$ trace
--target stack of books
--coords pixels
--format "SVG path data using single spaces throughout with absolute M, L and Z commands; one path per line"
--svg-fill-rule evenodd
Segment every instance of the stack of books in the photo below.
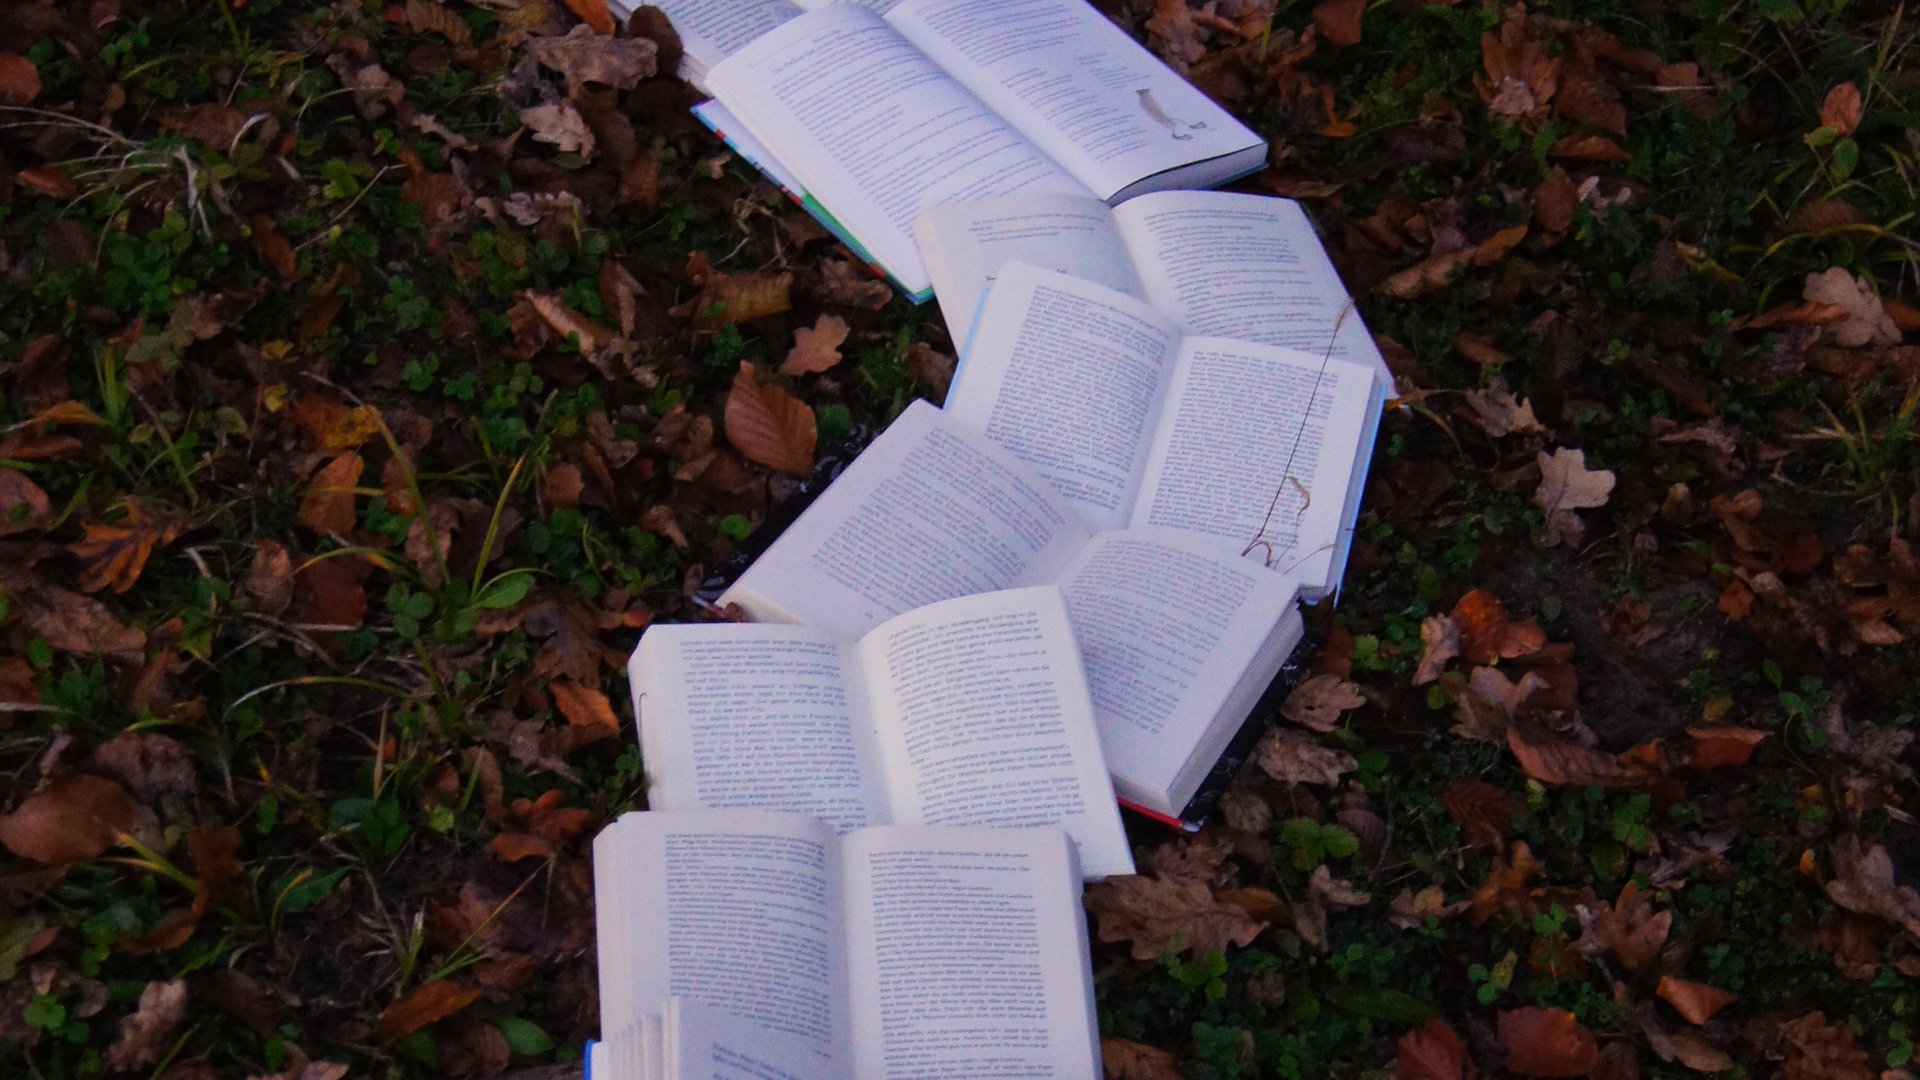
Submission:
M 589 1050 L 592 1080 L 809 1080 L 832 1077 L 1098 1077 L 1100 1066 L 1081 882 L 1135 870 L 1118 806 L 1195 828 L 1205 789 L 1241 758 L 1264 718 L 1258 708 L 1306 634 L 1299 604 L 1338 590 L 1390 376 L 1299 206 L 1285 199 L 1195 191 L 1261 167 L 1266 146 L 1081 0 L 657 0 L 683 36 L 685 74 L 715 95 L 696 111 L 909 296 L 938 298 L 962 357 L 944 408 L 917 401 L 768 537 L 715 603 L 752 621 L 650 627 L 628 664 L 652 810 L 622 816 L 594 842 L 603 1039 Z

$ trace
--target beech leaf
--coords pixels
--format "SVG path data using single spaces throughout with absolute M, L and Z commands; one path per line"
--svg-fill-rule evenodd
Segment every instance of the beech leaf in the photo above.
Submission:
M 764 466 L 795 476 L 804 476 L 813 466 L 817 432 L 813 410 L 775 382 L 761 378 L 751 363 L 743 363 L 735 378 L 725 404 L 723 419 L 726 438 L 743 456 Z
M 0 101 L 16 105 L 24 105 L 34 100 L 41 93 L 42 81 L 36 65 L 26 57 L 10 52 L 0 52 Z
M 296 518 L 299 523 L 323 535 L 340 535 L 352 530 L 357 519 L 356 504 L 356 491 L 365 463 L 358 453 L 349 452 L 337 456 L 315 474 L 299 507 Z
M 1737 998 L 1735 993 L 1708 985 L 1663 975 L 1658 984 L 1656 993 L 1671 1004 L 1690 1023 L 1703 1026 L 1718 1012 Z
M 1506 1065 L 1512 1071 L 1536 1077 L 1560 1078 L 1585 1076 L 1599 1059 L 1599 1050 L 1595 1037 L 1567 1009 L 1528 1007 L 1499 1013 L 1496 1036 L 1508 1053 Z
M 1409 1032 L 1400 1039 L 1396 1048 L 1396 1073 L 1400 1080 L 1465 1080 L 1473 1071 L 1467 1057 L 1466 1047 L 1451 1027 L 1437 1017 L 1429 1018 L 1422 1029 Z
M 480 990 L 461 986 L 448 980 L 442 979 L 424 984 L 401 1000 L 389 1005 L 381 1014 L 378 1021 L 378 1035 L 383 1042 L 391 1043 L 424 1027 L 461 1011 L 479 997 Z
M 57 865 L 95 858 L 116 844 L 120 834 L 134 831 L 144 812 L 118 783 L 90 774 L 78 774 L 55 782 L 44 790 L 25 799 L 13 812 L 0 816 L 0 845 L 20 856 L 48 865 Z
M 1832 130 L 1837 136 L 1844 137 L 1852 134 L 1861 120 L 1863 109 L 1862 96 L 1856 84 L 1850 81 L 1834 87 L 1824 98 L 1820 110 L 1821 125 Z
M 1759 743 L 1767 738 L 1770 733 L 1762 730 L 1740 727 L 1687 727 L 1686 732 L 1694 742 L 1690 761 L 1696 768 L 1711 769 L 1726 766 L 1739 766 L 1746 763 Z

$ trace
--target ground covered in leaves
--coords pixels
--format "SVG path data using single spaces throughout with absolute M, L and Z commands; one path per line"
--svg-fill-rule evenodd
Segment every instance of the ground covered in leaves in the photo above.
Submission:
M 698 127 L 657 12 L 618 27 L 597 0 L 13 1 L 0 24 L 0 1058 L 9 1077 L 481 1076 L 573 1060 L 596 1027 L 588 839 L 645 794 L 619 662 L 649 621 L 690 617 L 685 591 L 739 542 L 831 440 L 945 388 L 952 348 L 933 312 L 904 304 Z M 1911 12 L 1879 0 L 1593 0 L 1587 3 L 1103 0 L 1105 9 L 1274 141 L 1272 167 L 1243 186 L 1304 200 L 1399 375 L 1342 604 L 1312 613 L 1329 644 L 1212 827 L 1191 839 L 1133 823 L 1142 874 L 1089 891 L 1108 1073 L 1122 1080 L 1186 1077 L 1763 1076 L 1905 1080 L 1913 1047 L 1920 937 L 1913 733 L 1920 702 L 1915 224 L 1920 89 Z

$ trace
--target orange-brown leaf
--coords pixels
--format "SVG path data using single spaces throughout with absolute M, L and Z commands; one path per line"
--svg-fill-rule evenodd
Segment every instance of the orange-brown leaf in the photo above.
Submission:
M 301 503 L 296 516 L 299 523 L 323 535 L 342 534 L 352 529 L 357 519 L 355 502 L 357 486 L 364 469 L 364 462 L 358 453 L 348 452 L 338 456 L 315 474 Z
M 1763 730 L 1740 727 L 1688 727 L 1686 731 L 1693 741 L 1691 762 L 1696 768 L 1709 769 L 1725 766 L 1740 766 L 1746 763 L 1759 743 L 1768 737 L 1769 733 Z
M 566 7 L 597 33 L 612 34 L 616 31 L 616 24 L 606 0 L 564 0 Z
M 129 498 L 126 517 L 120 523 L 111 525 L 89 524 L 81 540 L 68 545 L 68 550 L 83 562 L 77 586 L 85 592 L 96 592 L 109 587 L 116 593 L 125 593 L 135 584 L 155 547 L 171 543 L 181 532 L 179 523 L 150 516 L 140 499 Z
M 330 453 L 356 449 L 380 433 L 382 417 L 373 407 L 365 405 L 350 407 L 332 396 L 319 391 L 309 391 L 295 403 L 292 415 L 295 422 L 316 448 Z
M 1730 580 L 1719 596 L 1717 604 L 1718 609 L 1732 621 L 1738 622 L 1747 618 L 1751 611 L 1755 597 L 1746 584 L 1736 577 Z
M 1643 771 L 1621 762 L 1616 756 L 1542 734 L 1522 733 L 1521 725 L 1515 724 L 1508 729 L 1508 744 L 1526 775 L 1544 784 L 1581 786 L 1624 787 L 1641 783 L 1647 778 Z
M 23 473 L 0 466 L 0 537 L 46 525 L 51 515 L 51 502 L 45 491 Z
M 437 1021 L 458 1013 L 479 997 L 479 989 L 464 987 L 444 979 L 424 984 L 406 997 L 386 1008 L 378 1019 L 378 1033 L 382 1042 L 391 1043 Z
M 1116 1038 L 1103 1038 L 1101 1042 L 1102 1063 L 1107 1080 L 1182 1080 L 1183 1075 L 1173 1054 L 1163 1049 Z
M 42 82 L 36 65 L 24 56 L 8 52 L 0 52 L 0 101 L 22 106 L 35 99 L 42 90 Z
M 1662 975 L 1656 993 L 1671 1004 L 1688 1021 L 1697 1025 L 1705 1025 L 1716 1013 L 1738 998 L 1735 993 L 1709 985 Z
M 619 722 L 606 695 L 597 689 L 582 686 L 567 679 L 557 679 L 548 685 L 557 708 L 573 727 L 578 730 L 584 742 L 592 739 L 618 735 Z
M 285 279 L 298 278 L 298 259 L 294 248 L 279 231 L 277 224 L 271 216 L 265 213 L 256 213 L 248 217 L 248 225 L 256 250 Z
M 68 198 L 78 193 L 78 186 L 64 170 L 53 166 L 37 166 L 17 171 L 14 178 L 21 184 L 54 198 Z
M 23 801 L 15 811 L 0 816 L 0 845 L 20 856 L 48 865 L 62 864 L 94 858 L 114 846 L 120 833 L 132 831 L 141 816 L 141 809 L 120 785 L 92 774 L 78 774 L 59 781 Z
M 1824 98 L 1820 112 L 1821 124 L 1843 137 L 1852 134 L 1862 118 L 1863 104 L 1859 88 L 1850 80 L 1833 88 Z
M 1509 619 L 1499 598 L 1488 590 L 1476 589 L 1461 597 L 1450 613 L 1458 632 L 1460 658 L 1478 666 L 1492 665 L 1501 659 L 1523 656 L 1536 652 L 1546 644 L 1545 633 L 1531 620 L 1516 624 Z
M 1366 0 L 1321 0 L 1312 10 L 1311 17 L 1322 38 L 1332 45 L 1349 46 L 1358 44 L 1362 39 L 1362 18 L 1367 7 Z
M 1452 282 L 1459 271 L 1473 261 L 1474 250 L 1469 248 L 1433 255 L 1413 266 L 1395 273 L 1382 281 L 1375 287 L 1375 291 L 1396 299 L 1413 299 L 1444 287 Z
M 781 374 L 792 377 L 826 371 L 840 363 L 842 356 L 840 349 L 848 337 L 850 328 L 845 320 L 835 315 L 821 314 L 812 328 L 800 328 L 795 331 L 795 344 L 779 368 Z
M 1518 801 L 1501 789 L 1485 781 L 1469 779 L 1452 782 L 1441 794 L 1441 802 L 1449 817 L 1460 825 L 1470 843 L 1494 849 L 1502 847 L 1513 826 L 1513 820 L 1520 808 Z
M 726 401 L 723 417 L 725 434 L 736 450 L 748 459 L 790 475 L 803 476 L 812 468 L 817 436 L 816 422 L 811 408 L 773 381 L 762 379 L 750 363 L 742 363 Z
M 197 917 L 204 915 L 222 902 L 245 868 L 237 854 L 242 839 L 238 827 L 207 825 L 198 830 L 189 837 L 188 844 L 195 866 L 197 886 L 191 912 Z
M 1396 1073 L 1400 1080 L 1462 1080 L 1473 1073 L 1465 1046 L 1456 1033 L 1443 1021 L 1436 1017 L 1429 1019 L 1423 1029 L 1409 1032 L 1398 1041 L 1396 1052 Z
M 1585 1076 L 1599 1059 L 1597 1040 L 1571 1012 L 1562 1009 L 1527 1007 L 1500 1013 L 1497 1024 L 1497 1038 L 1508 1053 L 1507 1068 L 1515 1072 L 1538 1077 L 1560 1078 Z

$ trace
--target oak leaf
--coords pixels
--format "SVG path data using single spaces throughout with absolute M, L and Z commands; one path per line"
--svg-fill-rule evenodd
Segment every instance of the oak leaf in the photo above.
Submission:
M 1888 314 L 1883 301 L 1866 281 L 1838 266 L 1825 271 L 1808 275 L 1803 286 L 1803 297 L 1808 302 L 1836 307 L 1845 313 L 1843 317 L 1825 324 L 1820 331 L 1823 337 L 1842 347 L 1881 346 L 1897 345 L 1901 339 L 1901 331 Z
M 1685 729 L 1693 742 L 1691 762 L 1696 768 L 1707 769 L 1745 764 L 1759 743 L 1767 738 L 1769 733 L 1762 730 L 1740 727 L 1690 727 Z
M 1422 653 L 1412 680 L 1414 685 L 1424 685 L 1437 679 L 1448 662 L 1458 656 L 1461 644 L 1458 628 L 1451 616 L 1442 614 L 1425 617 L 1421 623 Z
M 1488 388 L 1466 392 L 1464 400 L 1489 436 L 1497 438 L 1512 434 L 1541 434 L 1545 430 L 1534 412 L 1530 402 L 1517 398 L 1510 391 Z
M 850 329 L 846 321 L 838 316 L 821 314 L 813 327 L 796 329 L 794 345 L 779 368 L 780 374 L 793 377 L 827 371 L 842 361 L 840 347 L 846 341 Z
M 37 98 L 42 88 L 42 81 L 36 65 L 26 57 L 11 52 L 0 52 L 0 101 L 16 105 L 24 105 Z
M 159 732 L 127 729 L 96 747 L 87 759 L 85 768 L 120 783 L 136 800 L 151 804 L 164 797 L 191 798 L 200 788 L 194 760 L 188 748 L 177 739 Z
M 1106 1080 L 1184 1080 L 1174 1055 L 1163 1049 L 1116 1038 L 1102 1038 L 1100 1049 Z
M 125 518 L 113 525 L 89 524 L 81 540 L 68 545 L 68 550 L 83 563 L 77 585 L 83 592 L 96 592 L 110 587 L 116 593 L 128 592 L 139 578 L 154 548 L 171 543 L 183 530 L 179 522 L 150 514 L 142 500 L 132 496 L 127 501 Z
M 1341 776 L 1358 768 L 1357 760 L 1350 754 L 1323 746 L 1313 739 L 1298 732 L 1277 729 L 1268 733 L 1256 750 L 1255 759 L 1260 768 L 1275 779 L 1288 784 L 1337 785 Z
M 1324 952 L 1328 947 L 1328 908 L 1333 907 L 1360 907 L 1372 901 L 1370 894 L 1353 888 L 1348 880 L 1334 878 L 1326 865 L 1322 864 L 1311 873 L 1306 899 L 1292 906 L 1294 928 L 1304 942 Z
M 50 866 L 95 858 L 116 844 L 121 834 L 134 832 L 145 813 L 120 785 L 98 776 L 79 774 L 57 781 L 23 801 L 15 811 L 0 816 L 0 845 L 21 856 Z
M 314 475 L 296 514 L 299 523 L 323 535 L 340 535 L 352 530 L 357 519 L 356 504 L 357 486 L 364 469 L 364 461 L 358 453 L 348 452 L 336 457 Z
M 1188 880 L 1179 881 L 1136 875 L 1112 878 L 1088 889 L 1085 904 L 1097 922 L 1100 940 L 1107 942 L 1130 942 L 1135 960 L 1153 960 L 1178 947 L 1197 959 L 1230 946 L 1247 946 L 1269 924 L 1249 917 L 1241 907 L 1219 901 L 1204 882 Z
M 1850 135 L 1857 127 L 1862 117 L 1863 105 L 1861 93 L 1855 83 L 1849 81 L 1834 87 L 1824 98 L 1820 110 L 1821 125 L 1832 130 L 1837 136 L 1844 137 Z
M 1357 685 L 1332 674 L 1318 674 L 1306 680 L 1289 693 L 1282 706 L 1282 716 L 1316 732 L 1330 732 L 1337 727 L 1342 713 L 1365 704 L 1366 699 Z
M 1651 897 L 1630 880 L 1612 904 L 1599 903 L 1575 948 L 1592 957 L 1611 951 L 1630 972 L 1649 968 L 1657 961 L 1671 931 L 1673 916 L 1671 911 L 1654 911 Z
M 519 110 L 519 120 L 531 131 L 534 140 L 552 145 L 562 153 L 577 153 L 582 159 L 591 159 L 598 145 L 586 120 L 574 105 L 566 101 L 553 101 Z
M 1892 860 L 1885 848 L 1879 845 L 1865 846 L 1857 836 L 1847 835 L 1834 842 L 1832 849 L 1835 876 L 1825 884 L 1825 891 L 1835 904 L 1854 913 L 1875 916 L 1901 928 L 1914 942 L 1920 942 L 1920 894 L 1912 886 L 1897 885 Z
M 1857 1045 L 1851 1028 L 1844 1018 L 1830 1025 L 1823 1012 L 1811 1012 L 1781 1025 L 1777 1036 L 1785 1054 L 1785 1061 L 1780 1075 L 1786 1080 L 1873 1080 L 1876 1074 L 1865 1051 Z
M 1705 984 L 1663 975 L 1658 984 L 1656 993 L 1671 1004 L 1690 1023 L 1703 1026 L 1718 1012 L 1737 998 L 1735 993 Z
M 444 978 L 424 984 L 401 1000 L 389 1005 L 378 1018 L 377 1032 L 382 1042 L 391 1043 L 424 1027 L 461 1011 L 478 998 L 480 991 L 476 988 L 463 987 Z
M 1400 1039 L 1396 1048 L 1395 1070 L 1399 1080 L 1471 1080 L 1477 1070 L 1468 1059 L 1465 1045 L 1451 1027 L 1437 1017 L 1431 1017 L 1422 1029 L 1409 1032 Z
M 52 517 L 51 501 L 45 491 L 26 475 L 10 468 L 0 467 L 0 537 L 43 527 Z
M 152 981 L 142 990 L 135 1012 L 120 1021 L 117 1041 L 106 1051 L 103 1061 L 108 1072 L 124 1072 L 151 1066 L 167 1054 L 177 1031 L 187 1019 L 188 992 L 186 982 L 177 980 L 172 982 Z
M 586 27 L 576 27 L 564 37 L 535 37 L 528 40 L 526 50 L 539 63 L 563 75 L 567 82 L 569 95 L 576 95 L 589 82 L 623 90 L 631 89 L 656 74 L 657 44 L 643 37 L 617 38 L 598 34 Z
M 1542 479 L 1533 500 L 1550 513 L 1558 511 L 1604 507 L 1615 484 L 1615 476 L 1611 471 L 1586 469 L 1584 451 L 1557 447 L 1551 455 L 1543 451 L 1537 457 Z
M 1500 1012 L 1497 1023 L 1497 1038 L 1508 1054 L 1506 1065 L 1511 1071 L 1538 1077 L 1560 1078 L 1585 1076 L 1598 1060 L 1599 1050 L 1596 1038 L 1566 1009 L 1527 1007 Z
M 733 382 L 723 412 L 725 437 L 745 458 L 793 476 L 805 476 L 813 464 L 817 435 L 816 421 L 812 409 L 775 382 L 761 378 L 751 363 L 743 363 Z

